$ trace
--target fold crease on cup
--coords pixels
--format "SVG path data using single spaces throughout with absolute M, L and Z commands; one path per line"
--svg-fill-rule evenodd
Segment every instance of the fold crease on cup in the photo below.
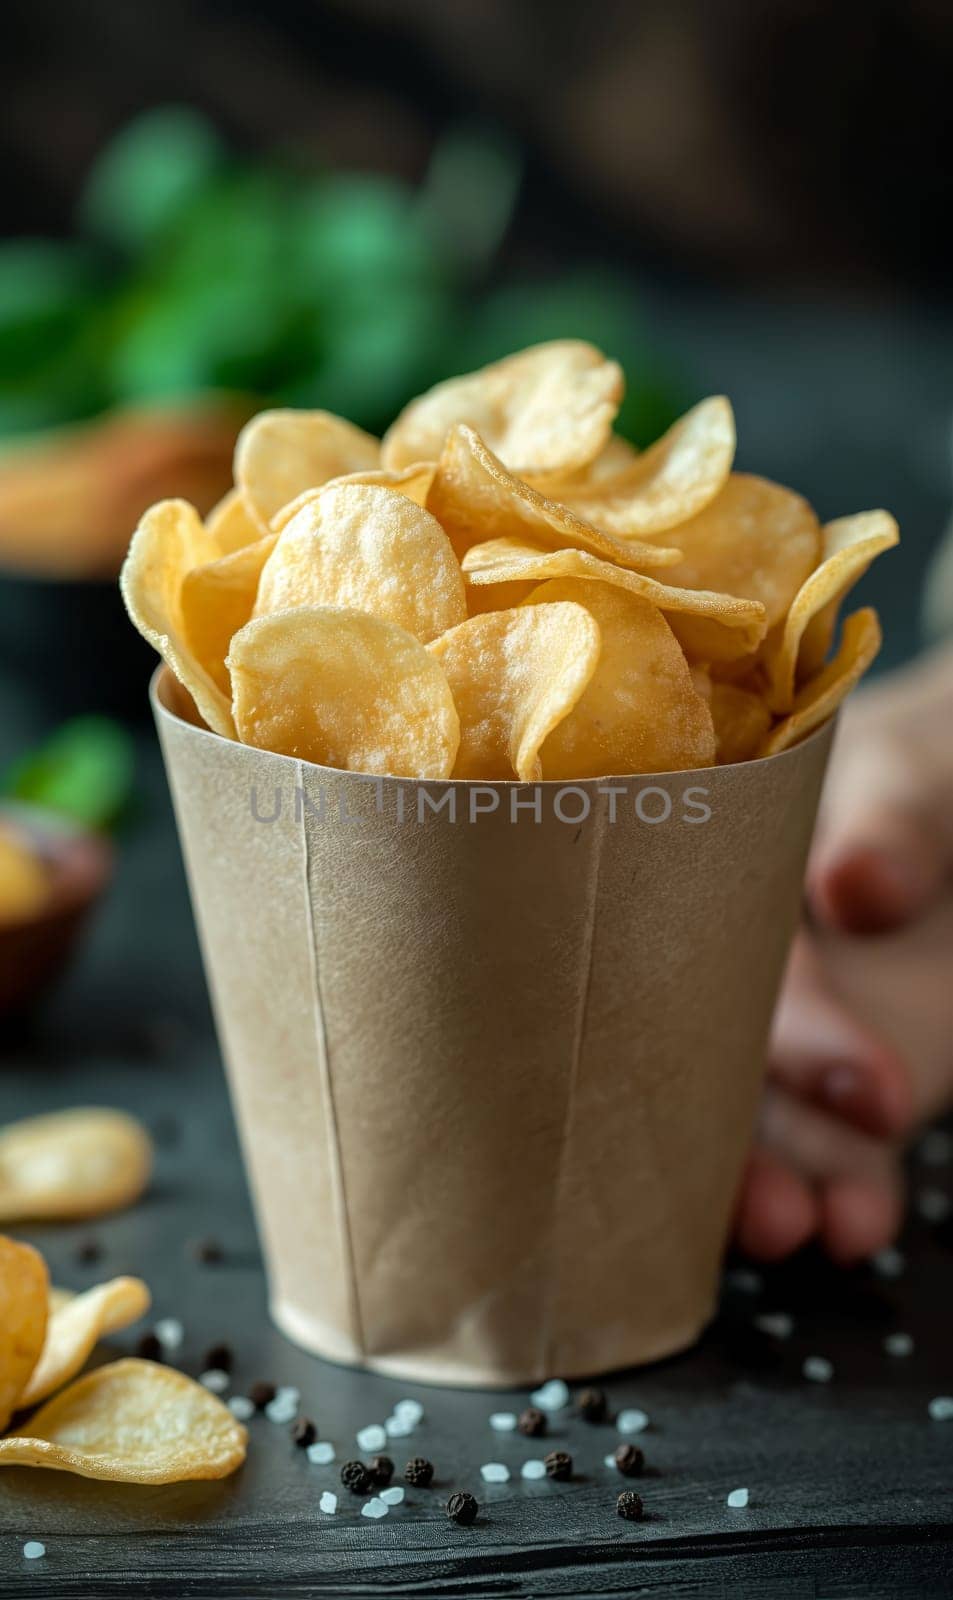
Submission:
M 834 726 L 771 759 L 681 773 L 535 785 L 371 779 L 232 743 L 207 731 L 170 673 L 159 670 L 152 691 L 213 1002 L 263 1243 L 274 1319 L 295 1343 L 328 1358 L 422 1381 L 495 1386 L 586 1375 L 663 1357 L 694 1342 L 713 1312 L 719 1268 L 761 1086 L 770 1019 L 800 904 L 802 876 Z

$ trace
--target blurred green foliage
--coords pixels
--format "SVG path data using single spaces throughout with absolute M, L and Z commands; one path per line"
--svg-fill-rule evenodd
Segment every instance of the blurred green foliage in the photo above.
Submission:
M 438 379 L 540 339 L 573 334 L 593 338 L 623 362 L 631 378 L 622 427 L 641 444 L 661 431 L 679 408 L 679 398 L 661 372 L 631 290 L 616 278 L 577 275 L 526 287 L 491 288 L 520 187 L 520 161 L 509 143 L 485 129 L 457 128 L 437 143 L 424 182 L 416 189 L 389 177 L 305 171 L 291 163 L 238 161 L 204 119 L 185 108 L 152 110 L 127 127 L 98 158 L 79 200 L 77 242 L 15 241 L 0 247 L 0 433 L 26 432 L 88 416 L 120 402 L 175 400 L 222 388 L 261 402 L 327 407 L 379 432 L 408 398 Z
M 130 796 L 133 780 L 133 742 L 129 733 L 112 720 L 97 716 L 84 716 L 63 724 L 42 746 L 23 757 L 2 775 L 0 793 L 17 800 L 52 810 L 95 830 L 109 827 L 117 821 Z

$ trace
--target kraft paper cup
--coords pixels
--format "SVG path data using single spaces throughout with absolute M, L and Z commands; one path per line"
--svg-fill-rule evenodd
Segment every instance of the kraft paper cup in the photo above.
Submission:
M 572 784 L 436 783 L 364 778 L 235 744 L 206 731 L 166 671 L 154 679 L 153 700 L 266 1260 L 273 1318 L 296 1344 L 331 1359 L 433 1383 L 503 1385 L 590 1374 L 671 1354 L 696 1339 L 713 1311 L 719 1266 L 761 1084 L 770 1017 L 799 907 L 803 870 L 832 733 L 830 724 L 787 753 L 737 766 Z

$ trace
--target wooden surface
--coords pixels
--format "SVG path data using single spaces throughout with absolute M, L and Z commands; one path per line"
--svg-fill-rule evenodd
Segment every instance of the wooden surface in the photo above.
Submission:
M 739 1597 L 743 1600 L 953 1595 L 953 1425 L 930 1421 L 928 1399 L 953 1392 L 953 1229 L 913 1222 L 903 1243 L 907 1270 L 894 1282 L 867 1271 L 841 1276 L 809 1257 L 764 1277 L 762 1289 L 729 1288 L 721 1318 L 698 1349 L 683 1358 L 606 1380 L 613 1408 L 637 1404 L 653 1421 L 641 1439 L 651 1469 L 639 1485 L 649 1514 L 642 1525 L 620 1522 L 614 1501 L 624 1482 L 602 1462 L 618 1441 L 614 1428 L 555 1418 L 551 1445 L 570 1449 L 577 1473 L 569 1485 L 520 1481 L 518 1463 L 543 1451 L 537 1442 L 489 1431 L 491 1411 L 518 1408 L 521 1396 L 425 1389 L 331 1367 L 297 1351 L 268 1325 L 262 1272 L 157 757 L 149 734 L 142 738 L 142 805 L 123 845 L 120 875 L 78 966 L 30 1032 L 0 1034 L 0 1121 L 47 1108 L 88 1102 L 130 1107 L 152 1125 L 159 1148 L 154 1185 L 141 1206 L 91 1226 L 17 1229 L 45 1250 L 56 1283 L 79 1288 L 121 1271 L 140 1273 L 153 1287 L 155 1317 L 179 1316 L 187 1328 L 179 1364 L 197 1374 L 208 1345 L 224 1338 L 236 1348 L 235 1393 L 262 1376 L 301 1387 L 303 1408 L 337 1449 L 338 1467 L 312 1467 L 280 1426 L 255 1418 L 246 1468 L 226 1483 L 149 1489 L 101 1484 L 21 1467 L 0 1472 L 0 1594 L 69 1597 L 420 1595 Z M 336 1480 L 340 1462 L 357 1453 L 355 1429 L 383 1418 L 406 1393 L 420 1397 L 427 1415 L 412 1438 L 392 1442 L 395 1460 L 422 1453 L 437 1464 L 434 1489 L 414 1491 L 380 1523 L 369 1522 Z M 442 1511 L 449 1492 L 466 1486 L 478 1494 L 482 1515 L 471 1530 L 452 1527 Z M 765 1309 L 791 1312 L 796 1328 L 786 1342 L 751 1334 L 752 1317 Z M 912 1185 L 953 1191 L 953 1169 L 913 1163 Z M 809 1354 L 829 1357 L 836 1373 L 827 1386 L 805 1381 L 800 1366 Z M 509 1484 L 482 1485 L 478 1466 L 495 1459 L 518 1468 Z M 890 1331 L 910 1332 L 916 1348 L 908 1359 L 890 1358 L 881 1344 Z M 225 1259 L 214 1267 L 195 1260 L 193 1244 L 208 1235 L 221 1242 Z M 91 1235 L 103 1247 L 101 1262 L 81 1265 L 76 1245 Z M 99 1359 L 133 1349 L 139 1329 L 113 1337 Z M 321 1516 L 317 1500 L 325 1487 L 339 1492 L 338 1515 Z M 751 1490 L 748 1510 L 728 1510 L 725 1495 L 739 1485 Z M 45 1559 L 25 1562 L 20 1547 L 32 1537 L 47 1544 Z

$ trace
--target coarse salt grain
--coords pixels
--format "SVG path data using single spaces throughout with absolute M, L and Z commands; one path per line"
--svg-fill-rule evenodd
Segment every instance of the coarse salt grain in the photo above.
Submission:
M 522 1478 L 531 1480 L 544 1478 L 546 1474 L 545 1462 L 541 1459 L 532 1458 L 523 1462 L 521 1469 L 521 1474 Z
M 243 1395 L 234 1395 L 227 1402 L 228 1410 L 240 1421 L 247 1421 L 253 1416 L 256 1408 L 253 1402 L 247 1397 Z
M 928 1406 L 928 1413 L 932 1420 L 940 1422 L 953 1420 L 953 1396 L 937 1396 L 930 1400 Z
M 324 1441 L 318 1441 L 306 1448 L 307 1459 L 314 1465 L 327 1465 L 335 1460 L 335 1449 L 333 1445 Z
M 951 1203 L 947 1194 L 938 1188 L 932 1187 L 920 1190 L 916 1202 L 916 1208 L 922 1219 L 929 1223 L 939 1223 L 945 1221 L 951 1210 Z
M 405 1497 L 405 1489 L 398 1485 L 381 1490 L 380 1497 L 387 1505 L 392 1506 L 402 1503 Z
M 777 1313 L 766 1313 L 755 1317 L 754 1322 L 756 1327 L 762 1332 L 778 1339 L 787 1339 L 792 1335 L 794 1325 L 793 1318 L 787 1313 L 781 1312 Z
M 276 1388 L 275 1395 L 275 1399 L 297 1405 L 300 1400 L 300 1391 L 297 1387 L 289 1385 L 281 1385 Z
M 22 1551 L 23 1557 L 28 1560 L 35 1560 L 43 1557 L 46 1553 L 46 1546 L 41 1542 L 33 1540 L 26 1542 L 23 1546 Z
M 832 1363 L 826 1358 L 817 1356 L 809 1356 L 804 1361 L 802 1367 L 803 1376 L 810 1381 L 820 1383 L 826 1383 L 830 1381 L 835 1373 Z
M 387 1515 L 390 1509 L 388 1504 L 380 1497 L 372 1497 L 362 1506 L 361 1515 L 371 1519 L 379 1519 Z
M 388 1436 L 384 1427 L 378 1424 L 370 1424 L 359 1430 L 356 1434 L 356 1441 L 360 1449 L 364 1452 L 373 1452 L 381 1449 L 385 1446 Z
M 729 1493 L 726 1500 L 727 1506 L 733 1509 L 742 1509 L 748 1506 L 749 1502 L 749 1490 L 744 1487 L 733 1490 Z
M 635 1434 L 645 1430 L 649 1425 L 650 1418 L 643 1410 L 636 1408 L 630 1408 L 620 1412 L 616 1420 L 616 1427 L 619 1432 L 625 1434 Z
M 504 1483 L 510 1480 L 510 1471 L 506 1464 L 491 1462 L 482 1465 L 480 1469 L 483 1480 L 488 1483 Z
M 201 1374 L 198 1380 L 202 1386 L 214 1393 L 219 1394 L 223 1393 L 228 1389 L 230 1382 L 229 1374 L 220 1368 L 210 1368 Z
M 170 1350 L 178 1349 L 182 1345 L 184 1338 L 184 1328 L 182 1322 L 178 1319 L 169 1317 L 161 1319 L 154 1324 L 154 1331 L 163 1346 Z
M 903 1274 L 905 1267 L 905 1259 L 902 1253 L 896 1248 L 891 1246 L 884 1249 L 874 1255 L 871 1259 L 872 1266 L 879 1276 L 890 1279 L 898 1278 Z
M 297 1401 L 276 1396 L 264 1409 L 264 1414 L 269 1421 L 278 1424 L 288 1423 L 294 1420 L 297 1414 L 298 1405 Z
M 413 1425 L 403 1418 L 395 1415 L 386 1419 L 384 1426 L 387 1438 L 399 1438 L 408 1437 L 413 1431 Z
M 919 1159 L 927 1166 L 942 1166 L 953 1160 L 953 1138 L 945 1129 L 931 1129 L 924 1135 L 918 1148 Z
M 530 1395 L 532 1403 L 541 1410 L 551 1412 L 561 1409 L 569 1404 L 570 1396 L 569 1389 L 563 1380 L 554 1379 L 547 1382 Z
M 322 1513 L 329 1514 L 334 1514 L 337 1508 L 338 1498 L 336 1494 L 329 1491 L 322 1492 L 319 1502 L 319 1508 Z
M 757 1295 L 761 1293 L 763 1288 L 763 1278 L 758 1272 L 752 1269 L 743 1267 L 733 1269 L 726 1273 L 724 1280 L 726 1286 L 732 1289 L 746 1294 Z
M 424 1418 L 424 1407 L 418 1400 L 410 1398 L 400 1400 L 393 1408 L 393 1415 L 409 1423 L 411 1427 L 415 1426 Z
M 498 1412 L 490 1415 L 489 1425 L 492 1430 L 500 1432 L 510 1432 L 515 1430 L 517 1425 L 517 1415 L 512 1412 Z
M 903 1332 L 897 1332 L 886 1336 L 883 1342 L 883 1346 L 886 1353 L 893 1357 L 903 1358 L 911 1355 L 914 1349 L 914 1341 L 910 1334 Z

